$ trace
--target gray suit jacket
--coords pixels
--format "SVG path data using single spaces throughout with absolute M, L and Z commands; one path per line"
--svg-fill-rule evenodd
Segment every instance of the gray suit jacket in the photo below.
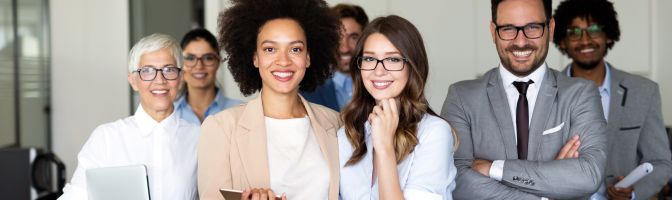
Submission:
M 653 172 L 635 184 L 634 187 L 637 199 L 648 199 L 657 193 L 669 179 L 672 174 L 672 163 L 668 140 L 663 122 L 661 110 L 661 99 L 658 85 L 654 82 L 639 76 L 630 74 L 611 67 L 610 101 L 607 132 L 608 144 L 608 155 L 606 173 L 606 185 L 614 184 L 616 176 L 625 176 L 642 162 L 650 162 L 654 167 Z M 568 67 L 562 73 L 567 74 Z
M 606 123 L 602 112 L 599 93 L 592 82 L 567 77 L 548 67 L 537 98 L 530 125 L 528 160 L 518 160 L 513 122 L 498 69 L 494 68 L 488 72 L 480 79 L 463 81 L 451 85 L 440 115 L 447 119 L 459 134 L 460 145 L 454 157 L 458 173 L 456 180 L 457 187 L 453 194 L 455 199 L 538 199 L 544 197 L 556 199 L 587 198 L 598 189 L 603 180 L 606 161 Z M 498 181 L 482 175 L 470 168 L 474 158 L 493 160 L 505 160 L 502 181 Z M 568 139 L 576 133 L 580 136 L 581 144 L 578 159 L 553 160 Z

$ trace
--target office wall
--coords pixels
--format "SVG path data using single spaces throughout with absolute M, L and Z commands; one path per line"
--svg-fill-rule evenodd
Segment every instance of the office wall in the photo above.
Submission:
M 457 81 L 475 78 L 498 64 L 499 60 L 489 31 L 490 13 L 490 1 L 435 0 L 417 1 L 393 0 L 326 0 L 331 5 L 338 3 L 351 3 L 361 5 L 366 11 L 370 18 L 392 14 L 400 15 L 414 23 L 423 36 L 428 53 L 431 71 L 426 92 L 431 107 L 436 111 L 440 111 L 449 85 Z M 672 52 L 672 41 L 664 34 L 672 31 L 669 21 L 672 17 L 672 13 L 663 11 L 672 7 L 670 1 L 660 0 L 645 0 L 641 1 L 621 0 L 612 0 L 619 14 L 622 32 L 621 39 L 608 54 L 606 60 L 620 69 L 646 77 L 659 82 L 663 96 L 663 113 L 666 124 L 672 125 L 672 80 L 663 76 L 672 74 L 672 69 L 664 64 L 672 62 L 671 56 L 665 56 L 665 52 Z M 227 7 L 228 0 L 206 0 L 206 27 L 215 33 L 218 12 Z M 570 63 L 569 59 L 562 55 L 552 43 L 546 61 L 552 68 L 561 69 Z M 228 96 L 242 98 L 228 71 L 220 70 L 221 80 Z M 553 0 L 554 10 L 561 1 Z
M 661 89 L 663 116 L 666 125 L 672 126 L 672 77 L 672 56 L 670 56 L 672 51 L 672 37 L 668 34 L 672 32 L 672 23 L 670 23 L 670 19 L 672 19 L 672 12 L 668 12 L 672 5 L 672 1 L 666 0 L 653 0 L 651 6 L 653 19 L 651 23 L 653 24 L 651 34 L 653 38 L 652 44 L 653 48 L 652 61 L 653 59 L 653 70 L 652 68 L 653 79 L 657 81 Z M 631 52 L 636 52 L 636 49 L 632 49 Z
M 53 150 L 67 165 L 68 182 L 76 166 L 76 156 L 83 144 L 95 127 L 103 123 L 109 122 L 129 115 L 129 87 L 126 80 L 127 72 L 126 61 L 129 48 L 129 34 L 128 1 L 86 0 L 70 0 L 68 1 L 50 1 L 51 42 L 52 62 L 52 134 Z
M 197 25 L 192 23 L 192 1 L 178 0 L 129 0 L 131 12 L 129 16 L 132 16 L 130 24 L 131 26 L 131 35 L 132 45 L 143 37 L 155 33 L 163 33 L 171 36 L 179 40 L 185 33 L 189 31 L 191 27 Z

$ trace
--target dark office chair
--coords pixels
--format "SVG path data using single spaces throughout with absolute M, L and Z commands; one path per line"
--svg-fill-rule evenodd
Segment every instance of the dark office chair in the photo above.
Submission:
M 672 150 L 672 127 L 668 126 L 667 125 L 666 129 L 668 136 L 668 141 L 670 145 L 670 149 Z
M 659 199 L 663 200 L 672 199 L 672 177 L 668 182 L 668 184 L 664 186 L 659 195 L 658 198 Z M 666 130 L 668 136 L 668 140 L 670 144 L 670 148 L 672 152 L 672 127 L 668 126 L 667 125 Z
M 32 199 L 47 200 L 56 199 L 63 193 L 62 191 L 65 184 L 65 165 L 59 158 L 52 153 L 32 148 L 4 148 L 0 150 L 0 184 L 0 197 L 3 199 Z M 56 182 L 55 186 L 52 184 Z
M 66 177 L 65 166 L 63 162 L 54 154 L 50 152 L 46 152 L 48 153 L 38 154 L 34 161 L 32 171 L 32 175 L 33 187 L 37 190 L 38 194 L 42 194 L 42 196 L 38 197 L 38 200 L 55 200 L 63 194 L 63 189 L 65 185 Z M 53 188 L 52 179 L 52 173 L 54 165 L 56 168 L 56 188 Z

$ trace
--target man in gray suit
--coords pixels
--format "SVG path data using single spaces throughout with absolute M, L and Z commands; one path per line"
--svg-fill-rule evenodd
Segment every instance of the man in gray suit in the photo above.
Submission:
M 492 0 L 492 19 L 490 30 L 501 61 L 499 67 L 492 69 L 479 79 L 459 82 L 450 86 L 441 114 L 459 133 L 460 145 L 454 156 L 458 173 L 454 199 L 532 199 L 549 198 L 556 199 L 587 198 L 598 189 L 603 180 L 606 158 L 606 124 L 600 104 L 600 97 L 596 87 L 591 82 L 567 77 L 547 66 L 545 62 L 550 39 L 553 35 L 555 23 L 551 16 L 551 0 Z
M 608 120 L 607 135 L 608 139 L 606 181 L 594 197 L 614 199 L 648 199 L 656 194 L 669 179 L 672 173 L 672 164 L 669 143 L 663 123 L 661 109 L 661 99 L 657 83 L 619 70 L 603 60 L 609 50 L 619 39 L 620 33 L 617 15 L 612 3 L 606 0 L 568 0 L 561 3 L 555 13 L 556 26 L 554 42 L 561 52 L 571 58 L 573 62 L 562 72 L 569 76 L 585 78 L 592 81 L 599 87 L 604 113 L 604 118 Z M 653 172 L 629 188 L 614 188 L 613 184 L 643 162 L 650 162 L 654 167 Z

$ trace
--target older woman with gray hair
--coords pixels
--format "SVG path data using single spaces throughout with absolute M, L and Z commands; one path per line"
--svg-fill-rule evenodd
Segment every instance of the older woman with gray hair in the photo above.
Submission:
M 196 149 L 200 127 L 182 120 L 175 111 L 173 103 L 181 81 L 182 51 L 175 40 L 169 36 L 161 34 L 154 34 L 141 39 L 130 51 L 128 81 L 134 91 L 138 92 L 140 97 L 140 105 L 133 116 L 98 126 L 93 132 L 78 154 L 78 165 L 71 181 L 64 189 L 64 194 L 58 199 L 87 199 L 86 171 L 95 168 L 134 165 L 145 165 L 148 173 L 149 189 L 153 199 L 197 199 L 196 172 Z

